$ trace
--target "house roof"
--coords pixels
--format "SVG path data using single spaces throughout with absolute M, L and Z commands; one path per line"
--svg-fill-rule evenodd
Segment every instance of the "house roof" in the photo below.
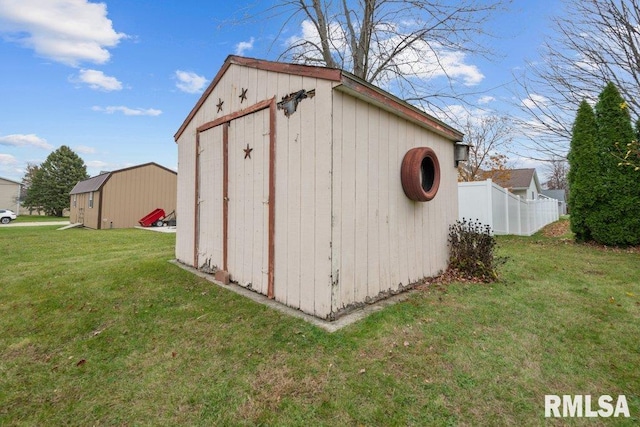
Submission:
M 399 115 L 430 129 L 434 132 L 454 142 L 462 141 L 463 133 L 453 128 L 414 106 L 346 71 L 324 67 L 276 62 L 230 55 L 225 61 L 223 65 L 211 83 L 189 114 L 174 136 L 176 142 L 219 82 L 229 67 L 234 64 L 266 71 L 323 79 L 339 83 L 337 89 Z
M 535 182 L 536 187 L 540 192 L 540 186 L 535 168 L 526 168 L 524 169 L 511 169 L 506 173 L 499 176 L 495 177 L 494 181 L 499 185 L 504 188 L 515 190 L 528 189 L 533 179 Z
M 562 202 L 566 202 L 566 191 L 563 189 L 555 189 L 553 190 L 542 190 L 542 194 Z
M 79 182 L 75 185 L 69 194 L 71 195 L 85 193 L 95 191 L 99 191 L 113 174 L 119 173 L 134 169 L 153 165 L 172 173 L 177 174 L 176 172 L 163 166 L 157 164 L 153 162 L 143 164 L 103 173 L 101 174 Z

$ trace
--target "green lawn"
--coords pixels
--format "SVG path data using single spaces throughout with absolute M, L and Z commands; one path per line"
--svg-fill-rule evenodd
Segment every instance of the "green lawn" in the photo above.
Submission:
M 16 223 L 27 222 L 46 222 L 69 221 L 69 217 L 59 217 L 40 215 L 18 215 L 16 220 L 12 221 Z
M 333 334 L 228 292 L 171 264 L 175 235 L 137 230 L 57 230 L 52 226 L 0 229 L 0 242 L 5 249 L 0 269 L 0 425 L 299 425 L 303 426 L 472 425 L 634 425 L 640 424 L 640 253 L 575 245 L 565 236 L 499 237 L 499 253 L 510 258 L 502 270 L 502 283 L 438 285 L 414 292 L 406 302 L 398 303 Z M 632 419 L 544 419 L 544 394 L 626 395 Z

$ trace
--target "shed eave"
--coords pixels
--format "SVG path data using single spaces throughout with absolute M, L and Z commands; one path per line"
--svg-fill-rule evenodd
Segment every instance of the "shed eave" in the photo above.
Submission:
M 4 178 L 0 177 L 0 180 L 9 182 L 9 183 L 13 184 L 22 185 L 22 184 L 23 183 L 19 182 L 6 178 Z
M 335 89 L 378 106 L 383 109 L 406 119 L 432 131 L 439 135 L 444 137 L 452 142 L 458 142 L 463 140 L 464 134 L 435 118 L 427 113 L 387 92 L 356 77 L 346 72 L 342 72 L 341 84 L 335 87 Z

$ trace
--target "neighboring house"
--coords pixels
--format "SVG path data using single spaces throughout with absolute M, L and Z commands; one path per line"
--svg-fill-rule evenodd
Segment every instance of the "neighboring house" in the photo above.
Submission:
M 176 133 L 180 170 L 178 177 L 178 217 L 176 257 L 180 262 L 214 274 L 220 280 L 233 282 L 320 318 L 331 320 L 354 307 L 400 292 L 426 277 L 438 275 L 448 266 L 448 227 L 458 219 L 457 173 L 453 149 L 463 134 L 392 95 L 344 71 L 230 56 Z
M 149 163 L 105 173 L 99 175 L 77 183 L 71 191 L 70 223 L 81 223 L 86 227 L 95 229 L 126 228 L 137 226 L 139 220 L 156 208 L 162 208 L 168 214 L 176 209 L 177 173 L 155 163 Z
M 556 189 L 554 190 L 542 190 L 542 194 L 547 197 L 558 200 L 560 215 L 565 215 L 567 212 L 567 202 L 566 198 L 567 198 L 566 190 L 562 189 Z
M 552 198 L 562 202 L 566 202 L 566 190 L 562 189 L 556 189 L 552 190 L 542 190 L 541 193 L 546 196 L 550 198 Z
M 525 169 L 512 169 L 504 171 L 505 173 L 492 177 L 493 182 L 526 200 L 535 200 L 542 191 L 536 170 L 533 168 L 527 168 Z
M 17 214 L 19 214 L 20 210 L 20 206 L 19 199 L 21 188 L 21 183 L 8 179 L 0 177 L 0 209 L 7 209 L 11 210 Z

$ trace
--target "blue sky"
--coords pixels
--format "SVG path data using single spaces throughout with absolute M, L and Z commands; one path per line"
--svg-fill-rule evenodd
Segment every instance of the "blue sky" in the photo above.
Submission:
M 87 0 L 0 0 L 0 95 L 0 177 L 21 181 L 27 162 L 40 163 L 56 148 L 66 144 L 84 159 L 90 175 L 152 161 L 177 170 L 177 150 L 173 135 L 229 54 L 240 54 L 256 58 L 275 59 L 286 37 L 303 34 L 303 30 L 297 23 L 287 27 L 281 40 L 274 44 L 274 38 L 283 23 L 277 20 L 262 20 L 237 26 L 227 23 L 241 13 L 244 5 L 256 4 L 263 7 L 268 2 L 254 1 L 222 2 L 185 0 L 104 0 L 100 3 Z M 502 86 L 512 80 L 512 71 L 523 66 L 526 59 L 534 60 L 544 32 L 548 30 L 549 16 L 558 12 L 558 1 L 517 1 L 507 12 L 496 15 L 490 29 L 497 36 L 493 42 L 501 57 L 493 62 L 467 56 L 452 65 L 464 80 L 471 81 L 480 90 Z M 477 104 L 495 103 L 496 110 L 504 109 L 513 96 L 506 88 L 499 88 L 478 95 Z M 527 160 L 516 161 L 516 166 L 527 166 Z

